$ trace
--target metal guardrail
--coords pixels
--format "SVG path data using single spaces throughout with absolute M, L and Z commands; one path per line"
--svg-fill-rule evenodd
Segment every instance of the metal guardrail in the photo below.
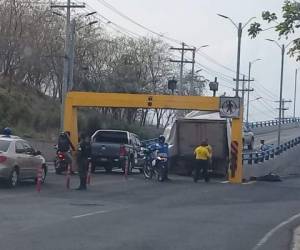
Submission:
M 249 122 L 248 124 L 250 128 L 268 127 L 275 126 L 279 124 L 279 120 L 267 120 L 267 121 Z M 281 120 L 281 124 L 299 123 L 300 123 L 300 118 L 298 117 L 296 118 L 285 118 Z
M 277 156 L 291 148 L 300 144 L 300 137 L 298 137 L 282 144 L 281 145 L 267 150 L 261 151 L 261 150 L 253 152 L 247 153 L 243 153 L 243 162 L 248 162 L 249 165 L 261 163 L 268 160 L 272 159 L 276 156 Z

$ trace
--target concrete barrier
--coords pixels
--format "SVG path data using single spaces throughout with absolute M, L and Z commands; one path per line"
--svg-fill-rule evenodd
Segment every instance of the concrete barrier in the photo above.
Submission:
M 265 134 L 277 131 L 278 129 L 278 125 L 276 126 L 272 126 L 260 127 L 252 128 L 252 130 L 254 133 L 254 135 L 258 135 Z M 283 129 L 300 128 L 300 123 L 291 123 L 287 124 L 282 124 L 282 129 Z

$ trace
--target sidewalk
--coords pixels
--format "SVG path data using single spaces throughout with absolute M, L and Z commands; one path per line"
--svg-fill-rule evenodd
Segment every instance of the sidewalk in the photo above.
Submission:
M 291 250 L 300 250 L 300 226 L 299 226 L 294 230 L 293 237 L 293 238 Z

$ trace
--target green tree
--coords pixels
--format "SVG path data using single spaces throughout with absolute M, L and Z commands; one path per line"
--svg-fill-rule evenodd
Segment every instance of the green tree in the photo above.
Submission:
M 274 28 L 278 34 L 279 38 L 283 37 L 287 39 L 288 37 L 296 32 L 296 30 L 300 28 L 300 2 L 288 0 L 286 0 L 282 6 L 282 10 L 281 17 L 277 14 L 269 11 L 262 11 L 262 19 L 269 24 L 274 26 L 264 28 L 260 23 L 256 22 L 251 24 L 249 30 L 248 28 L 248 33 L 251 38 L 256 38 L 262 31 Z M 289 55 L 295 57 L 298 62 L 300 59 L 300 38 L 293 39 L 293 45 L 289 51 Z

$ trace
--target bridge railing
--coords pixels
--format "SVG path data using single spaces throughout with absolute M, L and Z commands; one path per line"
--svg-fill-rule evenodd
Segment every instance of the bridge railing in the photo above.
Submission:
M 252 164 L 256 164 L 261 163 L 268 160 L 273 159 L 277 156 L 286 151 L 300 144 L 300 136 L 289 141 L 284 143 L 279 146 L 270 148 L 271 149 L 266 150 L 262 150 L 250 152 L 247 152 L 243 153 L 243 161 L 245 164 L 245 162 L 251 165 Z
M 269 120 L 265 121 L 261 121 L 253 122 L 248 123 L 249 127 L 251 128 L 268 127 L 275 126 L 279 124 L 279 120 Z M 298 118 L 285 118 L 281 120 L 281 124 L 299 123 L 300 123 L 300 117 L 296 117 Z

